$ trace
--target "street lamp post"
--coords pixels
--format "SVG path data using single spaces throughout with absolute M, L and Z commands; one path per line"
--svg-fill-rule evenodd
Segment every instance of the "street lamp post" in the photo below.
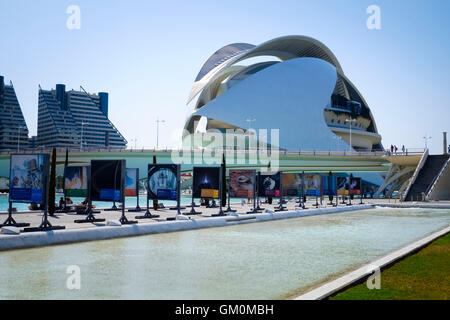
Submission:
M 350 153 L 352 150 L 352 123 L 358 121 L 355 119 L 347 119 L 345 120 L 346 124 L 348 121 L 350 125 Z
M 251 123 L 257 120 L 255 119 L 249 119 L 251 118 L 247 119 L 244 121 L 248 122 L 248 132 L 247 130 L 248 136 L 248 149 L 250 149 L 250 135 Z
M 81 124 L 81 132 L 80 147 L 80 151 L 82 151 L 83 145 L 83 131 L 84 125 L 88 124 L 88 122 L 86 122 L 82 121 Z
M 134 142 L 134 146 L 136 150 L 137 148 L 137 138 L 131 139 L 132 142 Z
M 157 125 L 157 136 L 156 149 L 158 149 L 159 145 L 159 123 L 165 123 L 165 120 L 159 120 L 159 119 L 158 117 L 156 121 Z
M 423 138 L 425 142 L 425 149 L 428 149 L 428 140 L 432 138 L 431 136 L 428 136 L 428 134 L 425 134 L 425 136 Z
M 248 127 L 248 131 L 249 131 L 251 127 L 251 123 L 257 120 L 255 119 L 246 119 L 245 121 L 249 123 Z

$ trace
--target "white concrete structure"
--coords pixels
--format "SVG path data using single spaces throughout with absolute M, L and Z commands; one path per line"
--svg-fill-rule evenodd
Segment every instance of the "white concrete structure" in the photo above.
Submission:
M 345 275 L 327 283 L 321 286 L 295 298 L 294 300 L 317 300 L 324 299 L 333 295 L 359 281 L 371 275 L 375 269 L 382 269 L 418 250 L 424 247 L 433 241 L 441 237 L 450 232 L 450 226 L 443 229 L 415 242 L 400 249 L 386 255 L 379 259 Z
M 285 36 L 268 41 L 258 46 L 240 43 L 228 45 L 215 52 L 202 67 L 193 85 L 188 99 L 189 115 L 185 125 L 186 130 L 184 144 L 197 146 L 197 141 L 189 139 L 193 134 L 210 129 L 217 129 L 224 132 L 228 129 L 240 129 L 242 133 L 249 132 L 247 119 L 257 119 L 251 123 L 252 129 L 279 129 L 279 148 L 290 150 L 349 150 L 350 139 L 354 150 L 367 150 L 382 149 L 381 142 L 373 116 L 365 100 L 355 87 L 345 75 L 336 57 L 326 46 L 314 39 L 303 36 Z M 344 120 L 354 119 L 350 136 L 350 123 Z M 340 136 L 344 142 L 341 146 L 335 137 Z
M 4 250 L 51 245 L 97 240 L 101 240 L 150 234 L 180 231 L 214 227 L 220 227 L 244 223 L 250 223 L 273 220 L 293 218 L 316 215 L 367 209 L 374 207 L 370 204 L 349 206 L 333 207 L 272 213 L 246 214 L 237 216 L 212 217 L 196 219 L 181 220 L 153 223 L 142 223 L 131 225 L 110 225 L 108 220 L 108 226 L 78 229 L 70 229 L 40 232 L 23 233 L 14 236 L 8 235 L 0 235 L 0 251 Z

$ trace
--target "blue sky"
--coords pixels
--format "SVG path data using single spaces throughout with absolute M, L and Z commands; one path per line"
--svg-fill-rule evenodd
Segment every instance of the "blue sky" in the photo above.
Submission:
M 442 131 L 450 131 L 450 23 L 448 19 L 450 1 L 379 0 L 241 1 L 127 1 L 121 0 L 55 1 L 0 0 L 0 74 L 13 81 L 30 132 L 36 135 L 37 123 L 38 85 L 46 89 L 54 88 L 56 83 L 65 83 L 67 89 L 83 87 L 89 92 L 108 91 L 110 95 L 109 117 L 133 147 L 136 141 L 137 147 L 153 147 L 156 143 L 156 118 L 167 120 L 160 128 L 160 146 L 174 146 L 177 129 L 183 126 L 187 109 L 185 103 L 193 81 L 202 65 L 213 52 L 228 43 L 245 42 L 256 45 L 275 37 L 293 34 L 306 35 L 321 41 L 332 50 L 340 62 L 346 74 L 358 88 L 370 106 L 385 146 L 396 144 L 411 148 L 424 146 L 423 135 L 433 136 L 429 143 L 432 154 L 442 152 Z M 373 3 L 381 8 L 381 30 L 368 30 L 366 8 Z M 69 30 L 66 26 L 68 5 L 78 5 L 81 10 L 81 29 Z

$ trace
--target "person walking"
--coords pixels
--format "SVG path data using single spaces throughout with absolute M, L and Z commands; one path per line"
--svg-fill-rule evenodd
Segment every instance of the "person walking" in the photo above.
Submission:
M 394 148 L 392 144 L 391 145 L 391 149 L 390 147 L 391 151 L 391 155 L 393 152 Z
M 402 145 L 402 153 L 405 154 L 405 147 L 406 146 Z
M 396 145 L 394 145 L 394 151 L 396 155 L 397 153 L 397 151 L 398 149 Z

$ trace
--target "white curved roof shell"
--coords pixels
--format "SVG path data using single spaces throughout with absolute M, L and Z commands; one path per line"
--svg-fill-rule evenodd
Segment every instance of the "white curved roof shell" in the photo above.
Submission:
M 315 137 L 322 139 L 313 139 L 304 148 L 329 150 L 331 144 L 335 144 L 336 140 L 331 141 L 335 135 L 327 126 L 324 120 L 323 111 L 333 93 L 338 94 L 350 100 L 356 99 L 367 109 L 373 124 L 372 133 L 381 139 L 377 132 L 375 121 L 366 102 L 357 89 L 345 75 L 339 62 L 332 52 L 322 43 L 312 38 L 304 36 L 286 36 L 270 40 L 257 46 L 241 43 L 225 46 L 214 53 L 202 67 L 193 85 L 188 100 L 192 110 L 184 128 L 193 131 L 192 122 L 203 115 L 216 124 L 225 124 L 231 127 L 246 128 L 245 117 L 255 117 L 259 119 L 251 127 L 270 128 L 266 125 L 276 125 L 286 133 L 292 128 L 296 128 L 289 137 L 280 131 L 280 147 L 288 149 L 301 149 L 306 137 L 294 134 L 304 131 L 298 127 L 298 123 L 311 124 L 308 132 L 315 132 Z M 245 60 L 263 56 L 271 56 L 277 58 L 278 62 L 262 63 L 245 66 Z M 307 97 L 298 95 L 306 90 L 311 91 L 311 94 L 319 94 L 324 96 Z M 279 121 L 273 122 L 274 116 L 271 112 L 279 115 Z M 322 130 L 328 133 L 319 134 Z M 271 88 L 278 88 L 276 92 Z M 295 119 L 292 124 L 290 119 Z M 325 73 L 326 77 L 321 76 Z

